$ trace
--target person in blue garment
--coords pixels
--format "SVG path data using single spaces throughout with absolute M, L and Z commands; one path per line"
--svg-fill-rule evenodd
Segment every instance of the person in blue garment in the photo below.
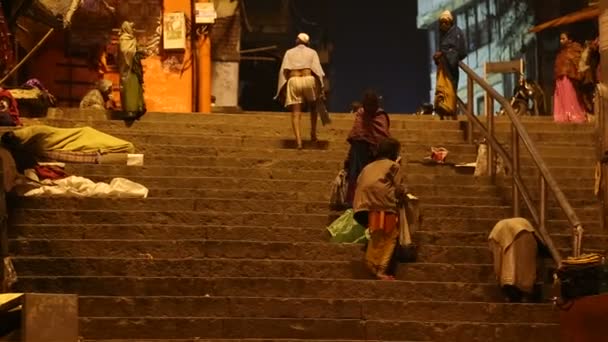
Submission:
M 440 37 L 439 50 L 434 54 L 433 58 L 437 67 L 437 79 L 434 104 L 435 110 L 442 120 L 447 116 L 453 119 L 457 119 L 457 94 L 459 78 L 459 62 L 465 58 L 467 54 L 466 43 L 464 35 L 461 29 L 455 24 L 454 19 L 450 11 L 444 11 L 439 18 Z

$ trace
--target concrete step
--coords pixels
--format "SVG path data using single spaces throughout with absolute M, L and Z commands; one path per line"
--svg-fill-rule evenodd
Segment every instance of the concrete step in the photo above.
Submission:
M 314 159 L 343 160 L 347 154 L 347 145 L 344 145 L 344 149 L 321 150 L 319 149 L 301 150 L 272 147 L 276 144 L 269 141 L 267 146 L 258 147 L 244 146 L 240 147 L 221 145 L 206 146 L 181 144 L 164 145 L 151 143 L 136 146 L 136 150 L 146 154 L 148 158 L 152 158 L 156 155 L 175 155 L 182 157 L 212 156 L 226 158 L 261 158 L 284 159 Z M 594 146 L 580 146 L 576 147 L 566 146 L 545 145 L 541 144 L 536 147 L 543 158 L 553 157 L 558 158 L 573 158 L 577 156 L 596 159 Z M 417 158 L 431 155 L 430 146 L 442 146 L 437 144 L 412 143 L 402 142 L 402 151 Z M 469 156 L 477 153 L 475 146 L 461 142 L 459 143 L 451 143 L 445 146 L 449 151 L 448 160 L 453 161 L 453 156 L 465 155 Z M 529 157 L 522 146 L 522 161 Z
M 144 157 L 146 166 L 164 166 L 171 165 L 177 167 L 183 166 L 194 167 L 228 167 L 251 168 L 294 168 L 300 170 L 326 170 L 333 169 L 337 170 L 343 167 L 343 163 L 347 152 L 323 152 L 301 156 L 286 153 L 283 157 L 278 157 L 279 153 L 272 151 L 266 152 L 262 151 L 259 157 L 189 156 L 170 154 L 149 154 Z M 594 167 L 596 157 L 591 156 L 563 157 L 544 157 L 543 159 L 549 167 Z M 430 155 L 427 148 L 420 148 L 413 152 L 406 150 L 407 155 L 403 157 L 411 161 L 407 167 L 414 167 L 422 162 L 424 158 Z M 476 161 L 476 155 L 472 151 L 458 154 L 452 152 L 448 153 L 448 161 L 457 162 L 472 162 Z M 531 157 L 523 157 L 520 162 L 524 172 L 534 166 Z M 442 168 L 454 170 L 450 165 L 420 166 L 426 168 Z
M 325 180 L 330 182 L 334 179 L 341 168 L 336 165 L 332 168 L 326 169 L 302 170 L 295 171 L 290 168 L 263 167 L 257 168 L 223 167 L 208 167 L 204 166 L 194 167 L 178 167 L 146 166 L 136 167 L 121 165 L 70 164 L 65 170 L 69 173 L 86 177 L 93 176 L 120 177 L 153 177 L 162 179 L 167 177 L 176 178 L 189 178 L 212 177 L 267 179 L 289 179 Z M 462 185 L 473 183 L 490 182 L 488 177 L 473 177 L 469 175 L 455 173 L 452 168 L 428 167 L 418 164 L 412 164 L 405 167 L 408 182 L 421 182 L 426 181 L 434 183 L 443 179 L 451 178 L 449 183 L 457 182 Z
M 176 236 L 183 240 L 194 239 L 205 239 L 238 241 L 246 237 L 251 241 L 326 242 L 330 239 L 329 233 L 324 229 L 305 227 L 218 226 L 184 225 L 163 224 L 159 225 L 129 224 L 90 224 L 86 225 L 50 223 L 52 224 L 34 224 L 28 225 L 18 224 L 12 225 L 8 235 L 13 239 L 91 239 L 95 240 L 104 239 L 111 239 L 118 236 L 123 240 L 156 239 L 161 240 L 170 239 Z
M 343 162 L 327 163 L 320 163 L 302 161 L 294 162 L 292 166 L 285 165 L 261 164 L 257 166 L 231 167 L 202 165 L 194 166 L 174 166 L 170 167 L 158 165 L 134 166 L 120 165 L 70 164 L 66 165 L 66 171 L 71 174 L 82 175 L 115 175 L 148 177 L 152 176 L 163 177 L 171 176 L 176 177 L 217 177 L 222 176 L 240 178 L 268 178 L 285 179 L 301 177 L 305 177 L 312 180 L 317 179 L 332 179 L 343 166 Z M 452 177 L 457 181 L 464 179 L 488 179 L 485 177 L 472 177 L 473 169 L 465 170 L 452 167 L 448 165 L 444 166 L 430 166 L 417 163 L 409 163 L 402 168 L 408 177 L 423 175 L 436 175 Z M 580 179 L 593 180 L 594 174 L 594 166 L 590 165 L 580 166 L 550 166 L 549 169 L 555 179 L 560 180 Z M 540 174 L 537 168 L 531 165 L 527 165 L 520 168 L 520 175 L 525 179 L 537 180 Z M 298 168 L 301 162 L 303 168 Z M 294 168 L 299 171 L 294 173 Z M 506 178 L 507 182 L 511 178 Z
M 319 339 L 345 339 L 393 341 L 398 340 L 429 341 L 459 341 L 481 342 L 492 341 L 501 342 L 521 340 L 527 338 L 533 341 L 557 340 L 559 333 L 559 324 L 553 324 L 448 322 L 444 321 L 431 322 L 419 321 L 385 321 L 350 319 L 339 320 L 327 319 L 302 319 L 228 318 L 222 319 L 208 318 L 83 318 L 79 324 L 84 335 L 102 339 L 127 338 L 190 338 L 196 340 L 203 338 L 263 338 L 265 342 L 269 338 L 296 338 L 311 341 Z
M 271 133 L 280 134 L 291 131 L 291 118 L 287 115 L 269 120 L 251 120 L 250 118 L 229 122 L 225 120 L 219 122 L 216 117 L 196 121 L 140 120 L 127 127 L 123 121 L 63 119 L 41 119 L 27 120 L 26 124 L 44 124 L 56 127 L 72 127 L 93 126 L 100 130 L 118 130 L 122 129 L 139 130 L 150 132 L 193 132 L 207 134 L 250 134 L 252 130 L 264 134 Z M 464 127 L 465 123 L 461 123 L 421 120 L 404 120 L 391 120 L 391 130 L 393 134 L 401 130 L 413 130 L 420 131 L 429 130 L 436 131 L 449 130 L 453 131 L 460 130 Z M 524 123 L 528 133 L 549 132 L 594 134 L 594 127 L 589 125 L 575 125 L 562 126 L 547 122 Z M 347 135 L 353 124 L 354 116 L 345 120 L 336 120 L 331 125 L 318 127 L 319 132 L 325 135 Z M 495 131 L 501 133 L 510 132 L 510 123 L 500 122 L 495 125 Z M 310 120 L 303 120 L 302 125 L 303 131 L 307 132 L 310 128 Z
M 109 208 L 122 211 L 127 210 L 141 210 L 145 209 L 152 210 L 196 210 L 211 202 L 217 202 L 221 204 L 236 197 L 223 196 L 215 197 L 179 198 L 160 197 L 141 199 L 108 198 L 42 197 L 16 197 L 10 200 L 9 204 L 11 208 L 53 209 L 76 208 L 74 209 L 91 210 Z M 280 193 L 271 198 L 270 194 L 256 198 L 242 198 L 236 202 L 248 201 L 261 204 L 276 203 L 280 209 L 295 203 L 296 210 L 321 211 L 326 211 L 329 207 L 328 195 L 320 196 L 318 200 L 297 200 L 298 194 L 293 192 L 293 196 L 286 192 L 284 196 Z M 430 205 L 448 205 L 456 202 L 460 205 L 491 205 L 500 206 L 504 205 L 499 198 L 491 197 L 476 197 L 460 196 L 456 194 L 452 197 L 424 197 L 424 202 Z
M 113 225 L 94 224 L 90 225 L 58 224 L 45 224 L 23 225 L 12 225 L 8 236 L 14 240 L 110 240 L 119 236 L 121 241 L 140 240 L 169 240 L 177 238 L 184 240 L 200 240 L 239 241 L 246 237 L 248 241 L 277 242 L 328 242 L 330 237 L 326 229 L 298 227 L 257 227 L 239 226 L 229 227 L 225 226 L 175 225 L 139 225 L 135 224 Z M 468 232 L 446 231 L 437 230 L 433 231 L 423 230 L 416 232 L 414 239 L 417 244 L 439 246 L 477 246 L 487 248 L 490 226 L 487 231 Z M 601 234 L 584 234 L 584 249 L 601 249 L 608 245 L 608 232 Z M 569 248 L 572 242 L 570 234 L 550 232 L 555 245 L 562 248 Z
M 131 275 L 100 277 L 73 276 L 65 277 L 57 275 L 43 276 L 28 276 L 24 274 L 20 276 L 15 289 L 24 292 L 32 292 L 63 293 L 76 293 L 82 296 L 201 296 L 250 297 L 313 298 L 340 299 L 353 298 L 360 299 L 393 300 L 446 301 L 503 302 L 503 295 L 495 282 L 489 283 L 430 282 L 419 282 L 401 281 L 381 282 L 369 279 L 338 279 L 267 277 L 256 278 L 246 277 L 194 277 L 179 276 L 140 277 Z M 173 272 L 169 267 L 168 272 Z
M 280 265 L 282 261 L 318 261 L 343 262 L 363 260 L 364 245 L 360 244 L 339 244 L 323 242 L 281 242 L 273 241 L 265 242 L 259 241 L 175 240 L 162 241 L 156 240 L 58 240 L 22 239 L 11 241 L 10 248 L 13 254 L 26 261 L 45 258 L 51 258 L 61 261 L 69 258 L 98 261 L 110 259 L 115 262 L 124 259 L 148 258 L 152 260 L 165 259 L 179 263 L 182 258 L 197 263 L 203 263 L 209 259 L 236 259 L 243 262 L 243 270 L 250 263 L 256 260 L 268 260 L 267 267 L 271 267 L 275 261 Z M 425 264 L 464 264 L 472 266 L 492 263 L 492 255 L 487 246 L 439 246 L 420 244 L 418 248 L 418 262 L 412 268 L 424 268 Z M 570 255 L 570 248 L 560 248 L 562 255 Z M 441 278 L 441 273 L 431 274 L 431 279 L 436 280 Z M 104 270 L 104 275 L 114 275 L 113 271 Z M 193 270 L 193 276 L 199 276 L 199 272 Z M 586 244 L 586 251 L 592 251 Z M 141 276 L 153 276 L 148 274 Z
M 330 191 L 303 192 L 297 191 L 263 191 L 241 190 L 200 189 L 162 188 L 152 188 L 149 195 L 146 199 L 104 198 L 48 197 L 29 197 L 11 196 L 8 202 L 11 207 L 29 207 L 33 208 L 43 206 L 50 208 L 61 202 L 77 205 L 87 205 L 87 203 L 93 203 L 101 205 L 111 205 L 111 207 L 119 207 L 123 205 L 135 205 L 131 203 L 143 202 L 151 207 L 158 206 L 163 208 L 170 203 L 181 203 L 188 207 L 187 201 L 208 200 L 223 200 L 236 198 L 242 200 L 269 201 L 320 202 L 329 203 Z M 461 205 L 467 204 L 474 205 L 482 203 L 486 205 L 504 205 L 504 201 L 498 193 L 493 194 L 489 192 L 484 194 L 470 196 L 466 193 L 461 193 L 454 190 L 450 196 L 450 189 L 456 189 L 460 187 L 451 187 L 441 196 L 434 196 L 436 189 L 425 186 L 418 186 L 415 193 L 426 202 L 436 204 L 453 204 L 456 197 Z M 598 201 L 580 200 L 572 203 L 580 203 L 580 206 L 594 204 Z M 469 186 L 464 186 L 458 190 L 468 190 Z
M 466 232 L 424 231 L 417 231 L 414 238 L 416 243 L 424 245 L 443 246 L 473 246 L 488 247 L 488 238 L 489 232 Z M 608 231 L 603 234 L 584 234 L 583 241 L 583 245 L 585 249 L 605 249 L 608 244 Z M 551 237 L 555 245 L 559 248 L 570 248 L 572 243 L 572 234 L 559 234 L 554 232 L 550 232 Z
M 150 196 L 155 197 L 166 196 L 166 192 L 161 190 L 157 195 L 156 189 L 174 189 L 178 188 L 185 189 L 183 195 L 174 195 L 169 197 L 193 197 L 185 190 L 216 190 L 220 189 L 250 191 L 276 191 L 280 192 L 298 190 L 302 192 L 313 192 L 328 193 L 337 172 L 332 177 L 321 180 L 308 180 L 304 179 L 298 180 L 262 178 L 250 178 L 206 177 L 160 177 L 130 176 L 129 179 L 152 189 Z M 449 194 L 456 192 L 470 196 L 479 196 L 483 194 L 498 194 L 497 188 L 489 183 L 489 179 L 464 176 L 457 176 L 457 180 L 434 175 L 413 175 L 407 179 L 412 192 L 419 191 L 426 191 L 431 196 L 437 196 Z M 102 176 L 89 176 L 91 180 L 108 182 L 116 176 L 108 175 Z M 584 198 L 589 198 L 588 192 Z
M 192 113 L 148 113 L 136 123 L 162 123 L 203 124 L 245 124 L 264 127 L 276 125 L 290 125 L 290 114 L 286 112 L 282 113 L 269 113 L 249 112 L 241 114 L 224 114 L 220 113 L 211 115 Z M 456 121 L 442 121 L 435 117 L 418 116 L 395 113 L 389 113 L 392 127 L 432 128 L 433 129 L 445 127 L 456 128 L 466 124 L 464 120 Z M 82 121 L 87 122 L 105 121 L 109 118 L 103 113 L 82 112 L 78 113 L 71 109 L 64 108 L 71 113 L 49 113 L 48 119 L 26 119 L 28 123 L 33 122 L 61 120 L 70 120 L 76 122 Z M 549 129 L 558 130 L 593 130 L 594 124 L 556 124 L 551 120 L 522 118 L 521 121 L 528 130 L 538 129 L 545 130 Z M 348 127 L 352 126 L 354 115 L 349 113 L 331 113 L 332 122 L 331 126 L 340 127 Z M 495 118 L 495 130 L 508 130 L 511 126 L 510 121 L 499 118 Z M 310 120 L 304 119 L 302 125 L 308 125 Z
M 349 279 L 374 280 L 373 274 L 365 267 L 362 259 L 349 261 L 278 260 L 236 259 L 153 259 L 78 258 L 16 257 L 13 261 L 17 272 L 22 276 L 103 277 L 122 276 L 155 277 L 167 276 L 172 277 L 233 277 L 262 278 L 267 277 L 295 279 L 310 277 L 320 279 Z M 492 283 L 496 281 L 492 264 L 456 264 L 420 262 L 416 263 L 399 265 L 396 275 L 397 280 L 416 282 L 430 282 Z
M 296 214 L 324 214 L 336 216 L 340 214 L 331 210 L 328 201 L 259 200 L 214 199 L 210 198 L 200 199 L 178 199 L 174 198 L 160 199 L 116 199 L 72 198 L 48 198 L 22 198 L 9 205 L 16 209 L 51 210 L 62 210 L 66 208 L 85 211 L 97 211 L 101 210 L 114 211 L 122 213 L 126 211 L 157 211 L 161 212 L 174 211 L 184 211 L 199 212 L 204 211 L 219 212 L 244 212 Z M 466 198 L 461 202 L 459 196 L 445 198 L 447 204 L 439 204 L 434 201 L 423 198 L 421 204 L 423 216 L 428 217 L 439 215 L 461 217 L 474 214 L 478 217 L 502 217 L 510 208 L 500 203 L 492 203 L 492 198 L 488 201 L 481 197 L 473 197 L 479 201 L 467 203 Z M 575 207 L 576 212 L 580 219 L 585 220 L 596 219 L 600 211 L 597 205 L 581 207 Z M 562 209 L 552 205 L 548 211 L 548 218 L 564 218 Z M 523 215 L 528 215 L 529 212 L 525 206 L 522 211 Z
M 194 341 L 199 342 L 301 342 L 305 341 L 326 342 L 359 342 L 352 340 L 346 340 L 308 339 L 304 340 L 300 339 L 257 339 L 253 338 L 235 339 L 204 339 L 198 338 Z M 109 339 L 111 340 L 103 339 L 84 339 L 83 342 L 159 342 L 159 339 L 144 339 L 138 338 L 136 339 Z M 163 339 L 162 342 L 192 342 L 192 339 Z M 367 339 L 366 341 L 375 342 L 382 342 L 384 341 L 371 340 Z M 399 342 L 419 342 L 417 341 L 396 341 Z
M 287 227 L 324 227 L 331 223 L 339 214 L 332 215 L 322 214 L 308 214 L 253 212 L 177 211 L 131 211 L 118 213 L 113 210 L 56 210 L 34 209 L 16 209 L 11 212 L 11 223 L 26 224 L 36 224 L 42 222 L 73 224 L 171 224 L 175 225 L 236 226 Z M 423 214 L 424 219 L 422 226 L 423 230 L 462 231 L 489 231 L 497 221 L 506 217 L 510 217 L 510 208 L 502 207 L 436 206 L 425 210 Z M 571 228 L 566 220 L 550 219 L 547 225 L 552 232 L 559 233 Z M 583 225 L 589 233 L 599 233 L 599 222 L 595 220 L 583 221 Z
M 252 135 L 270 137 L 291 135 L 292 131 L 290 119 L 284 120 L 281 124 L 265 125 L 255 125 L 245 122 L 236 122 L 228 124 L 201 123 L 199 124 L 172 122 L 149 122 L 143 121 L 135 122 L 128 128 L 123 121 L 90 121 L 56 120 L 48 119 L 40 122 L 47 125 L 57 127 L 75 127 L 92 126 L 99 130 L 106 132 L 124 131 L 150 134 L 157 133 L 176 133 L 187 135 L 202 135 L 247 136 Z M 391 126 L 391 135 L 398 138 L 411 137 L 417 137 L 422 140 L 441 136 L 463 140 L 463 134 L 458 126 L 434 125 L 432 129 L 424 129 L 419 125 L 400 125 Z M 319 137 L 330 140 L 339 139 L 346 139 L 352 127 L 352 122 L 347 125 L 339 125 L 319 126 L 318 131 Z M 309 132 L 308 124 L 303 124 L 302 132 Z
M 244 135 L 231 136 L 227 135 L 205 135 L 170 133 L 162 134 L 158 133 L 140 132 L 125 130 L 104 130 L 104 132 L 129 141 L 135 145 L 137 150 L 144 151 L 143 147 L 147 145 L 160 145 L 168 147 L 177 145 L 216 146 L 226 147 L 259 148 L 265 149 L 272 148 L 295 148 L 294 138 L 286 131 L 282 136 Z M 580 146 L 585 146 L 591 149 L 594 138 L 583 133 L 564 136 L 560 133 L 537 133 L 533 138 L 537 141 L 551 141 L 553 148 L 564 148 L 581 152 Z M 403 136 L 395 135 L 402 143 L 416 143 L 426 146 L 443 146 L 448 148 L 452 144 L 463 144 L 464 140 L 461 132 L 453 132 L 448 135 L 441 134 L 435 135 L 428 133 L 424 136 L 418 136 L 404 133 Z M 346 153 L 348 146 L 346 136 L 329 139 L 320 134 L 321 141 L 315 144 L 305 141 L 305 148 L 329 150 L 340 150 Z M 508 135 L 499 136 L 501 141 L 508 142 Z
M 550 305 L 515 304 L 505 303 L 433 302 L 342 299 L 299 299 L 243 297 L 239 298 L 221 297 L 83 297 L 79 298 L 80 315 L 88 318 L 99 317 L 143 317 L 155 312 L 162 312 L 168 317 L 178 318 L 183 317 L 253 318 L 344 319 L 379 320 L 395 320 L 395 311 L 408 313 L 409 317 L 424 321 L 458 321 L 463 315 L 468 313 L 469 322 L 502 323 L 556 323 L 556 313 Z M 442 312 L 441 317 L 437 317 L 437 312 Z

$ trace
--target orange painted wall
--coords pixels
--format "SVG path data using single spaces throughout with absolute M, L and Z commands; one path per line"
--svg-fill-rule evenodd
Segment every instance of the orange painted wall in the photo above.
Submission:
M 189 112 L 193 111 L 192 97 L 192 77 L 193 73 L 191 65 L 188 61 L 190 57 L 190 45 L 188 40 L 186 51 L 176 51 L 162 52 L 160 56 L 152 56 L 147 58 L 142 62 L 144 69 L 144 94 L 147 110 L 154 112 Z M 164 13 L 173 12 L 185 12 L 188 18 L 190 15 L 190 0 L 164 0 Z M 186 68 L 179 71 L 173 71 L 167 70 L 163 65 L 164 60 L 173 56 L 180 57 L 185 61 Z M 113 73 L 107 73 L 104 78 L 112 80 L 114 84 L 118 84 L 119 75 Z M 114 99 L 120 99 L 119 91 L 114 91 Z
M 161 46 L 161 55 L 148 57 L 143 61 L 144 73 L 144 95 L 148 111 L 161 112 L 192 112 L 194 108 L 192 101 L 192 82 L 193 72 L 190 49 L 190 42 L 188 38 L 186 51 L 163 51 Z M 28 64 L 26 76 L 39 78 L 58 98 L 71 98 L 77 101 L 87 92 L 100 77 L 112 80 L 114 84 L 114 98 L 120 106 L 120 97 L 118 89 L 119 77 L 116 70 L 111 71 L 102 76 L 94 70 L 85 67 L 75 68 L 59 67 L 58 64 L 69 62 L 83 65 L 87 61 L 79 61 L 73 58 L 68 60 L 64 57 L 65 42 L 63 33 L 58 32 Z M 190 0 L 163 0 L 164 13 L 182 11 L 190 18 Z M 210 91 L 200 89 L 199 94 L 199 107 L 210 107 Z M 163 61 L 177 57 L 186 67 L 169 70 Z M 201 63 L 201 70 L 195 77 L 201 78 L 211 73 L 211 66 Z M 208 41 L 197 48 L 207 50 L 198 56 L 209 56 L 210 41 Z M 78 101 L 60 103 L 63 106 L 78 106 Z M 210 81 L 201 82 L 201 89 L 204 83 L 208 89 Z M 71 85 L 65 83 L 68 79 L 74 81 Z M 200 100 L 201 97 L 208 97 L 207 101 Z
M 179 72 L 168 72 L 163 70 L 162 57 L 157 56 L 148 58 L 144 62 L 144 75 L 145 97 L 147 106 L 149 111 L 172 112 L 190 112 L 193 110 L 192 97 L 192 78 L 193 74 L 191 66 L 180 74 Z M 164 0 L 164 12 L 185 12 L 187 17 L 190 17 L 190 0 Z M 185 52 L 184 61 L 188 61 L 190 53 L 188 41 L 188 48 Z M 184 52 L 180 52 L 177 54 L 183 54 Z

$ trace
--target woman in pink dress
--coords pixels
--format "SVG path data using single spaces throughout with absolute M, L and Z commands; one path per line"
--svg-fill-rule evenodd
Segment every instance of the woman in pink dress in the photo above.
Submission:
M 580 74 L 578 71 L 578 66 L 583 49 L 579 43 L 572 41 L 567 33 L 560 34 L 560 42 L 561 48 L 556 58 L 555 66 L 554 70 L 556 81 L 554 96 L 554 120 L 557 122 L 562 122 L 583 123 L 587 121 L 587 116 L 586 111 L 579 98 L 575 86 L 580 81 Z

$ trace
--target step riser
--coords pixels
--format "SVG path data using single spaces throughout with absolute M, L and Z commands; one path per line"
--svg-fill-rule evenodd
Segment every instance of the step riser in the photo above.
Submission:
M 93 319 L 81 319 L 81 329 L 85 335 L 100 338 L 132 338 L 136 337 L 147 338 L 217 338 L 295 338 L 307 340 L 324 339 L 380 339 L 386 341 L 414 340 L 419 341 L 445 340 L 479 342 L 495 341 L 500 342 L 523 340 L 528 337 L 533 341 L 556 341 L 559 335 L 557 325 L 549 325 L 536 327 L 515 325 L 511 326 L 499 325 L 480 326 L 473 323 L 448 324 L 438 323 L 382 322 L 357 320 L 339 321 L 312 320 L 308 321 L 296 320 L 259 320 L 248 318 L 244 319 L 160 319 L 156 320 L 126 319 L 115 320 Z
M 343 299 L 348 298 L 386 300 L 414 300 L 487 302 L 492 301 L 502 302 L 504 298 L 499 288 L 495 283 L 487 284 L 459 283 L 427 283 L 405 282 L 380 283 L 373 280 L 366 281 L 343 279 L 310 279 L 236 278 L 188 278 L 184 277 L 164 278 L 111 277 L 107 278 L 59 277 L 38 277 L 32 278 L 24 275 L 19 277 L 15 290 L 26 292 L 38 289 L 34 292 L 63 293 L 76 293 L 80 295 L 93 296 L 197 296 L 211 293 L 215 296 L 293 298 Z
M 491 323 L 495 321 L 510 323 L 555 323 L 555 315 L 547 305 L 517 305 L 470 303 L 437 303 L 348 300 L 286 299 L 242 298 L 206 298 L 202 297 L 177 299 L 155 298 L 137 298 L 85 297 L 79 299 L 80 315 L 87 317 L 141 317 L 150 312 L 164 311 L 168 317 L 215 317 L 234 318 L 238 317 L 249 318 L 300 318 L 382 320 L 394 320 L 396 311 L 407 312 L 410 317 L 422 321 L 432 321 L 436 319 L 436 312 L 441 312 L 445 320 L 458 320 L 464 312 L 469 313 L 469 322 L 482 322 Z M 526 317 L 510 314 L 526 309 Z
M 40 222 L 74 224 L 158 224 L 218 226 L 218 225 L 235 226 L 280 227 L 324 227 L 330 224 L 339 215 L 321 215 L 309 214 L 305 215 L 261 213 L 236 214 L 224 213 L 165 212 L 127 212 L 117 215 L 113 212 L 101 211 L 83 211 L 65 212 L 23 209 L 25 210 L 15 210 L 11 217 L 11 221 L 20 224 L 35 224 Z M 447 208 L 443 217 L 437 210 L 432 210 L 432 214 L 424 215 L 422 227 L 424 230 L 439 231 L 485 231 L 489 232 L 496 222 L 510 215 L 510 210 L 506 209 L 499 214 L 495 213 L 481 212 L 475 219 L 471 218 L 471 212 L 476 213 L 480 211 L 469 208 Z M 570 232 L 571 228 L 567 221 L 550 221 L 548 223 L 548 228 L 551 232 L 558 233 Z M 583 222 L 586 231 L 590 233 L 601 233 L 598 221 L 594 222 Z
M 175 155 L 187 157 L 210 156 L 216 156 L 224 158 L 259 158 L 288 159 L 301 158 L 316 159 L 321 156 L 329 160 L 343 160 L 346 156 L 348 146 L 341 150 L 336 149 L 323 151 L 315 150 L 280 149 L 275 147 L 269 142 L 267 146 L 258 149 L 248 146 L 241 148 L 232 146 L 218 145 L 207 146 L 178 144 L 166 145 L 150 143 L 150 144 L 137 145 L 136 149 L 141 153 L 145 153 L 150 158 L 160 155 Z M 563 147 L 557 147 L 550 145 L 538 145 L 537 149 L 543 158 L 554 158 L 561 161 L 570 159 L 577 160 L 576 155 L 585 160 L 595 160 L 595 148 L 591 146 Z M 454 161 L 455 155 L 457 160 L 460 155 L 476 156 L 477 151 L 474 146 L 462 142 L 445 146 L 449 151 L 447 160 Z M 402 142 L 402 153 L 418 157 L 431 155 L 430 146 L 439 146 L 435 144 L 426 144 Z M 521 160 L 527 162 L 531 162 L 531 157 L 522 149 Z
M 136 226 L 132 225 L 122 226 L 102 226 L 96 225 L 84 226 L 55 225 L 57 226 L 12 226 L 8 236 L 16 241 L 29 240 L 100 240 L 113 239 L 119 236 L 123 241 L 136 240 L 170 240 L 177 236 L 184 240 L 198 240 L 241 241 L 245 236 L 248 241 L 276 242 L 328 242 L 330 237 L 326 230 L 314 228 L 275 228 L 253 227 L 208 227 L 194 226 L 190 227 L 178 226 Z M 484 232 L 474 233 L 467 232 L 459 233 L 440 231 L 419 231 L 413 236 L 416 243 L 423 245 L 446 246 L 477 246 L 485 248 L 488 246 L 487 238 L 489 233 Z M 608 235 L 592 235 L 586 234 L 584 238 L 584 249 L 601 249 L 608 245 Z M 572 241 L 570 234 L 557 235 L 551 231 L 552 239 L 558 248 L 570 248 Z
M 299 171 L 295 173 L 293 168 L 298 166 L 298 162 L 290 166 L 287 160 L 284 165 L 276 165 L 272 162 L 259 165 L 251 165 L 247 167 L 216 167 L 205 165 L 167 168 L 166 166 L 152 166 L 132 167 L 121 165 L 112 165 L 74 164 L 66 166 L 67 173 L 88 176 L 112 175 L 128 177 L 218 177 L 263 178 L 288 179 L 309 179 L 322 180 L 333 179 L 342 168 L 343 162 L 321 163 L 312 162 L 303 164 L 309 164 L 300 168 L 295 168 Z M 474 168 L 453 168 L 449 166 L 427 166 L 416 163 L 410 163 L 402 167 L 408 176 L 408 181 L 415 182 L 424 175 L 434 175 L 451 178 L 460 182 L 475 181 L 486 177 L 473 177 Z M 594 171 L 593 167 L 549 167 L 550 171 L 558 182 L 563 183 L 584 181 L 593 184 Z M 537 184 L 540 174 L 535 167 L 522 167 L 520 174 L 526 184 Z M 503 181 L 511 181 L 509 177 Z
M 157 126 L 168 126 L 175 129 L 182 129 L 215 126 L 231 127 L 240 126 L 246 126 L 260 128 L 268 128 L 290 126 L 290 113 L 270 117 L 242 116 L 226 116 L 219 115 L 200 117 L 202 116 L 183 116 L 167 115 L 163 116 L 159 115 L 145 116 L 139 121 L 135 122 L 131 127 L 140 129 Z M 458 122 L 435 120 L 423 120 L 407 115 L 391 114 L 391 129 L 398 129 L 461 129 L 467 126 L 465 122 Z M 91 125 L 110 124 L 114 127 L 121 128 L 126 127 L 122 121 L 106 121 L 105 117 L 82 117 L 61 118 L 57 117 L 40 120 L 33 120 L 25 119 L 25 122 L 33 124 L 38 122 L 58 127 L 78 125 Z M 522 120 L 524 127 L 529 131 L 544 131 L 577 132 L 594 133 L 594 125 L 558 125 L 548 121 L 530 121 Z M 348 129 L 353 125 L 354 115 L 338 115 L 332 114 L 332 124 L 321 129 L 335 128 Z M 495 121 L 495 130 L 504 132 L 512 130 L 510 122 L 502 121 Z M 310 127 L 309 120 L 302 120 L 302 127 L 306 129 Z

